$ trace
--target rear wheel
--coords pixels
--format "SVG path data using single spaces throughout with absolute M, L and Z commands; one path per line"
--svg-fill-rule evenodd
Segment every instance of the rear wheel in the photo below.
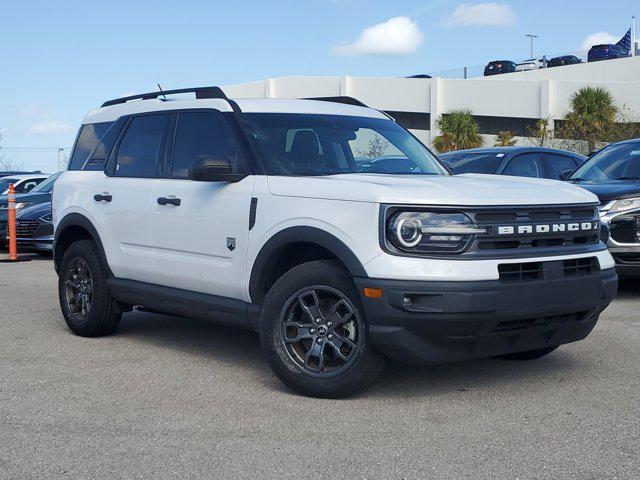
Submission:
M 520 361 L 537 359 L 547 355 L 552 352 L 556 350 L 559 346 L 554 346 L 545 348 L 503 355 L 497 357 L 495 358 L 510 360 L 516 360 Z
M 122 315 L 116 304 L 109 294 L 107 286 L 107 273 L 94 243 L 89 240 L 82 240 L 72 244 L 64 254 L 59 271 L 59 298 L 63 314 L 68 327 L 77 335 L 88 337 L 100 336 L 110 334 L 117 328 Z
M 338 265 L 327 261 L 314 261 L 295 267 L 280 278 L 269 292 L 262 309 L 260 332 L 262 348 L 274 372 L 288 387 L 301 394 L 314 397 L 337 398 L 354 394 L 369 387 L 383 370 L 384 360 L 368 341 L 366 321 L 357 291 L 348 273 Z

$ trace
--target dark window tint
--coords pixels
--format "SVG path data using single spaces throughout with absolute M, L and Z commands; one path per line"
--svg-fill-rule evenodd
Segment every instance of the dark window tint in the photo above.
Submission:
M 163 151 L 164 139 L 169 117 L 168 115 L 144 115 L 132 119 L 119 146 L 116 161 L 115 175 L 126 177 L 156 177 L 159 173 L 159 160 Z
M 172 169 L 172 176 L 178 178 L 187 178 L 189 170 L 196 162 L 206 159 L 224 158 L 230 161 L 233 173 L 242 173 L 244 169 L 242 168 L 243 162 L 241 152 L 237 144 L 235 136 L 221 113 L 217 112 L 194 112 L 180 114 L 178 118 L 173 154 Z
M 566 156 L 554 154 L 542 154 L 541 160 L 545 178 L 554 179 L 560 179 L 561 173 L 570 170 L 574 170 L 577 166 L 576 162 L 571 158 Z
M 111 151 L 117 140 L 119 134 L 125 122 L 124 119 L 121 119 L 111 125 L 107 132 L 102 137 L 98 144 L 90 154 L 84 165 L 83 170 L 94 171 L 99 170 L 103 170 Z
M 34 179 L 25 181 L 21 183 L 15 187 L 15 192 L 18 193 L 25 193 L 29 192 L 45 180 L 45 178 L 37 178 L 39 179 Z
M 508 164 L 503 173 L 504 175 L 508 175 L 528 177 L 541 177 L 537 160 L 538 158 L 538 154 L 523 154 L 515 157 Z
M 442 160 L 449 165 L 455 174 L 471 173 L 494 174 L 505 157 L 505 153 L 460 153 L 443 156 Z
M 98 144 L 100 140 L 109 128 L 112 122 L 104 122 L 102 123 L 86 124 L 81 127 L 68 167 L 69 170 L 81 170 L 88 156 Z

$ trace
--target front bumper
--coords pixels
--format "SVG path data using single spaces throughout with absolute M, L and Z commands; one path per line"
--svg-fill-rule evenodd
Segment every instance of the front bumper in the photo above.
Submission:
M 499 280 L 467 282 L 425 282 L 354 278 L 361 294 L 372 343 L 387 356 L 406 363 L 442 363 L 494 356 L 555 346 L 583 339 L 589 334 L 596 324 L 600 313 L 611 301 L 617 291 L 617 275 L 614 268 L 591 274 L 573 277 L 506 283 Z M 382 289 L 382 297 L 377 299 L 365 297 L 362 292 L 365 287 Z

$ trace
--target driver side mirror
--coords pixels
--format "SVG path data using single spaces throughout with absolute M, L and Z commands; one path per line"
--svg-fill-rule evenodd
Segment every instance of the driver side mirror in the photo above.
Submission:
M 221 181 L 232 182 L 237 182 L 243 179 L 247 175 L 242 175 L 232 174 L 232 168 L 228 159 L 223 157 L 207 157 L 198 159 L 195 163 L 189 170 L 189 179 L 196 181 L 217 182 Z
M 560 180 L 565 181 L 569 179 L 574 172 L 574 170 L 570 169 L 568 170 L 566 170 L 560 173 L 559 178 Z

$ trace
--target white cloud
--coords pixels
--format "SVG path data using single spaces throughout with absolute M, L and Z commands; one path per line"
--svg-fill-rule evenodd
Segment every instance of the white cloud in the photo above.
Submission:
M 581 43 L 580 50 L 589 50 L 593 45 L 608 44 L 614 44 L 618 42 L 620 38 L 606 32 L 597 32 L 587 36 Z
M 354 43 L 336 46 L 331 49 L 332 53 L 338 55 L 360 55 L 364 54 L 375 55 L 407 55 L 413 53 L 422 43 L 424 39 L 424 35 L 414 20 L 404 16 L 398 16 L 381 23 L 365 28 L 358 39 Z
M 65 123 L 61 121 L 50 121 L 48 122 L 38 123 L 33 125 L 29 130 L 30 133 L 37 134 L 45 134 L 66 133 L 72 131 L 73 129 L 70 125 Z
M 442 21 L 443 26 L 480 26 L 497 27 L 510 26 L 516 23 L 516 14 L 509 5 L 492 2 L 487 3 L 467 4 L 460 4 L 451 15 Z

